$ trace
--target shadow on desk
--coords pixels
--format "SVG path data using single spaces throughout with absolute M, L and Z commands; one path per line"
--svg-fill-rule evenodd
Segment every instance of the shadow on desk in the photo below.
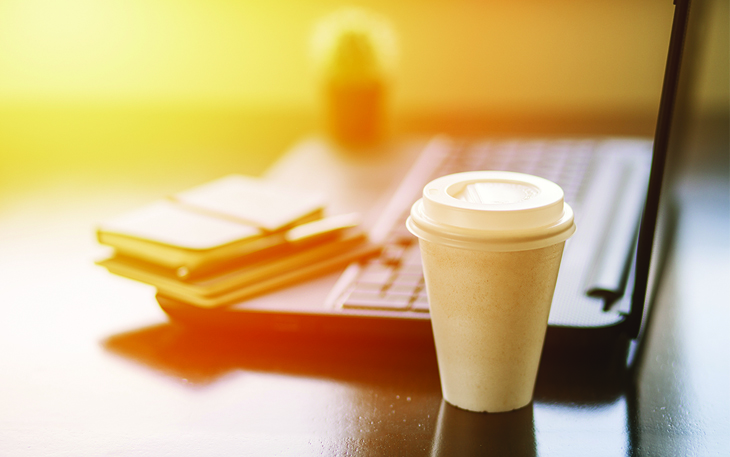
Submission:
M 185 327 L 167 323 L 114 335 L 104 340 L 102 344 L 108 351 L 136 361 L 174 378 L 184 379 L 189 385 L 205 386 L 231 372 L 240 370 L 305 376 L 365 384 L 386 384 L 409 378 L 418 378 L 418 383 L 414 387 L 440 392 L 440 386 L 435 351 L 432 341 L 373 340 L 318 337 L 301 337 L 293 335 L 268 335 L 242 336 L 238 334 Z M 613 402 L 624 393 L 626 373 L 620 363 L 620 356 L 604 350 L 602 353 L 544 353 L 536 386 L 535 399 L 542 402 L 590 405 Z
M 232 333 L 193 329 L 171 324 L 163 324 L 111 336 L 102 342 L 107 350 L 142 363 L 165 374 L 185 380 L 189 385 L 204 386 L 212 383 L 222 376 L 237 370 L 274 373 L 334 380 L 367 385 L 406 384 L 408 388 L 420 391 L 441 392 L 433 342 L 381 341 L 368 341 L 355 339 L 303 338 L 291 335 L 261 335 L 247 337 Z
M 389 401 L 382 395 L 374 400 L 371 392 L 397 392 L 417 398 L 441 398 L 434 343 L 398 341 L 372 341 L 284 336 L 248 336 L 192 329 L 170 323 L 114 335 L 101 342 L 108 351 L 135 361 L 173 378 L 179 379 L 192 388 L 205 388 L 224 376 L 237 371 L 270 373 L 329 380 L 348 384 L 357 391 L 358 402 L 370 402 L 374 411 L 387 411 Z M 394 445 L 421 450 L 411 455 L 422 455 L 424 450 L 423 433 L 431 436 L 427 456 L 482 455 L 487 451 L 503 455 L 530 456 L 539 455 L 537 435 L 550 442 L 549 436 L 536 433 L 544 425 L 544 413 L 558 414 L 565 423 L 572 423 L 585 412 L 601 410 L 603 406 L 616 410 L 615 405 L 625 404 L 627 408 L 618 418 L 617 430 L 634 430 L 636 417 L 636 393 L 627 370 L 579 350 L 572 354 L 555 354 L 548 352 L 543 357 L 536 387 L 534 403 L 517 411 L 494 414 L 473 413 L 456 408 L 441 400 L 436 414 L 436 403 L 429 401 L 404 413 L 403 422 L 389 423 L 385 416 L 380 429 L 366 433 L 366 443 L 374 456 L 381 451 L 387 455 Z M 429 424 L 426 429 L 400 429 L 414 423 Z M 639 441 L 631 432 L 626 445 L 630 448 Z M 397 439 L 387 434 L 389 430 L 399 430 Z M 615 357 L 609 350 L 603 357 Z

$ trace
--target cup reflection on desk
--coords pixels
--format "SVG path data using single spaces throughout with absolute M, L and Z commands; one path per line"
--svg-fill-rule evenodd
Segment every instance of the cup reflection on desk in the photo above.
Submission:
M 497 414 L 484 414 L 467 411 L 453 406 L 442 400 L 439 412 L 436 429 L 432 444 L 431 457 L 460 456 L 504 455 L 521 457 L 536 456 L 536 446 L 535 431 L 532 405 L 509 412 Z

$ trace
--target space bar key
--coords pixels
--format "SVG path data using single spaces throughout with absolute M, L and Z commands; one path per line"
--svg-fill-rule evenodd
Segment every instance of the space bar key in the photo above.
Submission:
M 402 311 L 407 310 L 410 305 L 410 296 L 405 295 L 368 296 L 364 294 L 353 293 L 343 304 L 343 308 L 354 309 L 385 310 Z

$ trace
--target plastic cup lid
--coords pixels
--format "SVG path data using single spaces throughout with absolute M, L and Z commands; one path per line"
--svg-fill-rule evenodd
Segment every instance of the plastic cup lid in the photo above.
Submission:
M 564 193 L 558 185 L 544 178 L 520 173 L 497 171 L 476 171 L 448 175 L 436 179 L 425 186 L 422 198 L 413 205 L 406 225 L 412 233 L 422 239 L 462 248 L 503 251 L 535 249 L 564 241 L 575 232 L 573 212 L 569 205 L 564 202 Z

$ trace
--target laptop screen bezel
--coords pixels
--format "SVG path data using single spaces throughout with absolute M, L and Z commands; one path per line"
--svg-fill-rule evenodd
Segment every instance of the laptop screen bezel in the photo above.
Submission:
M 638 236 L 635 260 L 635 276 L 631 312 L 626 321 L 626 331 L 631 338 L 637 338 L 641 331 L 645 320 L 645 307 L 652 297 L 647 297 L 650 270 L 660 205 L 660 199 L 668 152 L 672 121 L 677 95 L 682 58 L 689 15 L 690 0 L 674 0 L 675 7 L 663 84 L 654 139 L 651 169 L 646 201 Z

